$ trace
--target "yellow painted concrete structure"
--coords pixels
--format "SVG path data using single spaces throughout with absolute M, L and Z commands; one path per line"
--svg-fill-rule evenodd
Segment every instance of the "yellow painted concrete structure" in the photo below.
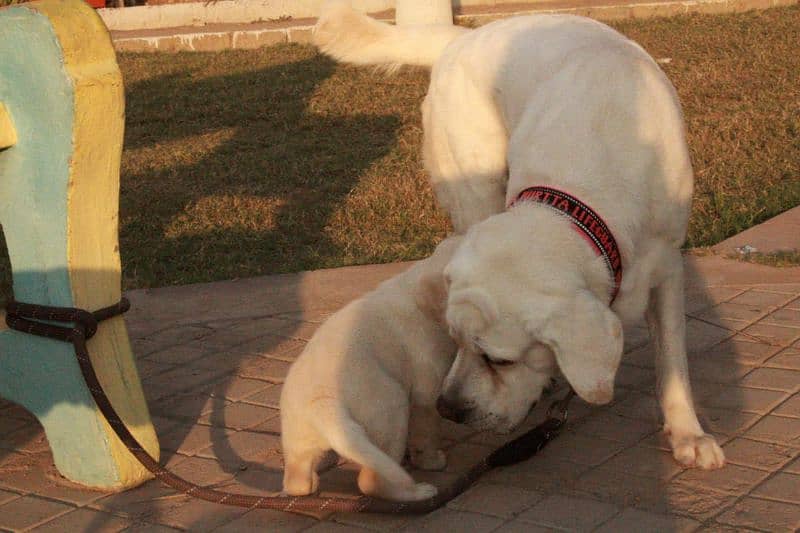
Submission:
M 0 9 L 0 140 L 0 215 L 12 262 L 14 298 L 23 302 L 95 310 L 118 302 L 121 296 L 121 272 L 118 239 L 119 172 L 124 130 L 124 87 L 108 32 L 95 11 L 81 0 L 43 0 Z M 7 330 L 0 331 L 0 395 L 33 411 L 44 427 L 58 468 L 65 477 L 88 486 L 115 490 L 134 486 L 151 477 L 122 445 L 98 410 L 82 381 L 72 345 Z M 88 347 L 95 370 L 112 404 L 137 440 L 157 459 L 160 448 L 149 415 L 122 316 L 103 322 Z
M 16 144 L 17 139 L 16 134 L 16 130 L 14 129 L 10 114 L 4 105 L 0 102 L 0 149 L 8 148 Z

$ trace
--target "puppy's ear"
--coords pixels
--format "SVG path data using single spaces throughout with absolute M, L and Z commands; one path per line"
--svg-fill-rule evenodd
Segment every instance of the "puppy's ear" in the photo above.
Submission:
M 483 330 L 498 319 L 498 313 L 495 303 L 487 292 L 478 288 L 467 288 L 455 292 L 451 292 L 448 299 L 446 317 L 448 324 L 456 330 L 469 335 L 473 335 Z
M 603 404 L 610 402 L 613 397 L 615 376 L 623 351 L 623 336 L 621 323 L 616 315 L 604 304 L 588 291 L 580 291 L 574 298 L 559 305 L 535 334 L 540 340 L 551 348 L 562 372 L 577 394 L 588 403 Z
M 439 323 L 444 325 L 447 302 L 448 283 L 445 271 L 448 263 L 452 257 L 461 241 L 461 237 L 456 236 L 447 238 L 439 244 L 433 254 L 424 263 L 414 291 L 415 300 L 417 305 L 426 316 Z
M 429 275 L 423 275 L 418 281 L 414 291 L 414 295 L 416 303 L 420 310 L 429 318 L 440 324 L 445 324 L 445 315 L 447 304 L 447 288 L 444 276 L 440 270 L 438 273 L 432 273 Z

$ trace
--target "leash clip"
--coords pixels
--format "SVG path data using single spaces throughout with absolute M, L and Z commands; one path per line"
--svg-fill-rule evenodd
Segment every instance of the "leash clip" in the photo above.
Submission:
M 571 386 L 567 394 L 563 399 L 554 401 L 547 410 L 547 417 L 559 421 L 561 425 L 565 424 L 568 418 L 569 409 L 568 408 L 570 402 L 575 395 L 574 389 Z

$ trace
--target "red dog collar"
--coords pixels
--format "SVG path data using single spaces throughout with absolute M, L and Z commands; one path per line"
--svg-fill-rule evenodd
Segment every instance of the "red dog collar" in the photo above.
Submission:
M 610 304 L 614 302 L 619 290 L 622 277 L 622 267 L 620 250 L 613 235 L 599 215 L 586 205 L 576 198 L 564 192 L 550 187 L 534 186 L 521 191 L 511 205 L 512 206 L 521 201 L 530 201 L 542 204 L 568 217 L 574 226 L 595 249 L 598 255 L 602 256 L 614 280 L 614 286 Z

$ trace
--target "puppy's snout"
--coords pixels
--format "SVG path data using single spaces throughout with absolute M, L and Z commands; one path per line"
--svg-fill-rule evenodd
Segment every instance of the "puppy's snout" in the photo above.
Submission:
M 457 423 L 463 423 L 466 419 L 468 410 L 456 408 L 445 399 L 444 396 L 440 396 L 437 401 L 436 407 L 438 412 L 442 417 Z

